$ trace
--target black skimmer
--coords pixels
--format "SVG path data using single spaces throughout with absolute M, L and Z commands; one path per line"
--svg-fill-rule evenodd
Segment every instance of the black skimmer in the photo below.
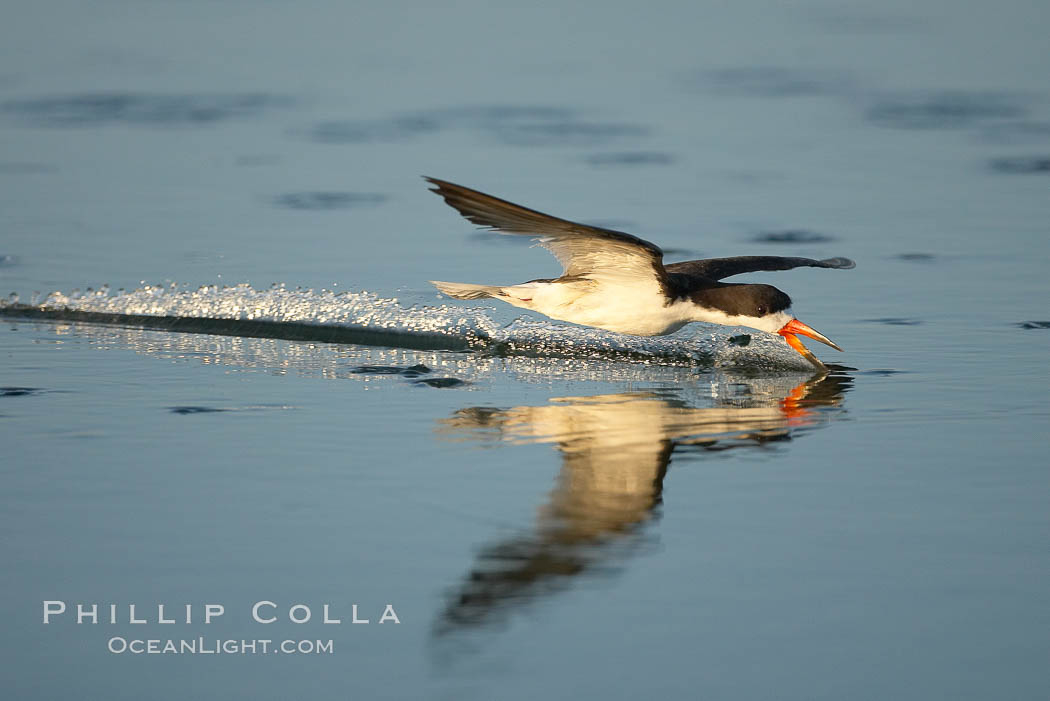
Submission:
M 457 299 L 497 298 L 515 306 L 539 312 L 550 318 L 632 335 L 653 336 L 671 334 L 692 321 L 747 327 L 783 336 L 787 343 L 820 370 L 827 369 L 802 343 L 797 335 L 809 337 L 841 351 L 839 346 L 792 315 L 790 296 L 771 285 L 720 282 L 725 278 L 745 273 L 809 267 L 852 269 L 854 261 L 839 257 L 821 260 L 795 257 L 745 256 L 687 261 L 664 265 L 661 248 L 634 235 L 560 219 L 447 181 L 426 177 L 436 193 L 471 222 L 503 233 L 533 236 L 559 260 L 564 268 L 562 276 L 555 279 L 538 279 L 515 285 L 490 285 L 431 281 L 442 293 Z

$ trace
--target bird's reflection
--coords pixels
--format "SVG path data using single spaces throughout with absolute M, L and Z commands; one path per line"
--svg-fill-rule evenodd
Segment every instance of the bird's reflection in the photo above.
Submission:
M 761 449 L 772 441 L 788 441 L 810 428 L 823 425 L 842 412 L 841 403 L 853 380 L 847 373 L 834 371 L 797 384 L 757 381 L 753 390 L 747 379 L 736 379 L 732 386 L 738 390 L 705 402 L 714 406 L 693 407 L 676 392 L 636 392 L 556 399 L 545 405 L 499 409 L 475 407 L 463 409 L 439 423 L 440 433 L 483 441 L 538 442 L 553 443 L 563 460 L 556 484 L 530 532 L 486 545 L 479 551 L 469 572 L 451 594 L 434 627 L 437 635 L 499 623 L 518 608 L 568 584 L 581 575 L 614 572 L 627 555 L 647 543 L 644 525 L 656 517 L 668 468 L 674 455 L 681 452 Z

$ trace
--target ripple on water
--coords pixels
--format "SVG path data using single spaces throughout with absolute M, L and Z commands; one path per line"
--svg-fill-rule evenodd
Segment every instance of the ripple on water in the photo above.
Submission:
M 793 229 L 789 230 L 762 232 L 754 236 L 752 240 L 759 243 L 774 243 L 779 244 L 783 243 L 798 244 L 824 243 L 834 241 L 835 237 L 803 229 Z
M 922 130 L 942 130 L 974 127 L 990 121 L 1023 117 L 1027 111 L 1026 101 L 1015 95 L 993 92 L 936 92 L 897 95 L 882 98 L 869 107 L 866 116 L 869 121 L 879 126 L 899 129 Z
M 482 105 L 403 112 L 376 119 L 329 120 L 314 125 L 306 132 L 311 139 L 324 143 L 385 143 L 405 141 L 421 136 L 454 129 L 489 131 L 507 124 L 555 123 L 575 120 L 574 111 L 564 108 L 539 105 Z
M 873 319 L 863 319 L 862 322 L 869 323 L 876 323 L 885 325 L 904 326 L 914 326 L 923 324 L 924 322 L 916 319 L 902 318 L 877 318 Z
M 1043 122 L 1019 120 L 1017 121 L 1005 121 L 992 123 L 982 128 L 980 135 L 985 141 L 1000 144 L 1024 144 L 1050 141 L 1050 122 Z
M 1004 157 L 992 159 L 989 163 L 990 170 L 1005 174 L 1050 174 L 1050 156 L 1018 156 L 1014 157 Z
M 210 413 L 218 413 L 227 411 L 229 410 L 223 408 L 196 406 L 176 406 L 172 407 L 169 407 L 169 412 L 182 415 Z
M 258 405 L 239 407 L 216 407 L 189 405 L 181 405 L 167 408 L 170 413 L 186 415 L 255 411 L 278 410 L 285 410 L 295 408 L 287 405 Z
M 312 192 L 303 192 L 287 193 L 275 196 L 272 200 L 275 205 L 284 208 L 296 210 L 333 210 L 375 206 L 388 201 L 388 196 L 380 193 L 326 191 L 314 191 Z
M 650 129 L 636 124 L 586 121 L 562 121 L 556 122 L 510 124 L 499 125 L 490 131 L 490 135 L 498 141 L 506 145 L 531 147 L 544 146 L 577 147 L 595 147 L 619 141 L 647 136 Z
M 439 389 L 446 389 L 462 387 L 469 384 L 467 381 L 451 377 L 443 377 L 439 378 L 426 378 L 415 380 L 412 384 Z
M 309 129 L 308 134 L 313 141 L 330 144 L 387 143 L 405 141 L 423 134 L 439 131 L 442 127 L 440 123 L 421 115 L 400 115 L 381 120 L 331 120 L 318 123 Z
M 853 81 L 848 75 L 837 71 L 796 69 L 767 66 L 752 66 L 720 69 L 702 72 L 694 82 L 700 86 L 722 95 L 770 98 L 837 96 L 854 92 Z
M 586 156 L 584 160 L 587 164 L 597 167 L 626 167 L 660 165 L 669 165 L 675 162 L 675 157 L 669 153 L 641 151 L 628 151 L 624 152 L 597 153 Z
M 433 371 L 425 365 L 421 364 L 418 364 L 407 367 L 389 366 L 363 365 L 352 368 L 350 372 L 354 374 L 373 375 L 399 375 L 412 378 L 425 374 L 429 374 Z
M 1018 326 L 1023 329 L 1028 329 L 1032 330 L 1037 329 L 1050 329 L 1050 321 L 1026 321 L 1018 323 Z
M 16 397 L 36 395 L 45 391 L 44 389 L 40 388 L 9 386 L 4 387 L 0 387 L 0 397 Z
M 385 143 L 406 141 L 451 130 L 461 130 L 475 133 L 506 145 L 523 146 L 600 146 L 628 138 L 647 135 L 648 129 L 640 125 L 588 120 L 572 110 L 560 107 L 520 105 L 493 105 L 489 106 L 470 106 L 399 113 L 384 118 L 367 120 L 331 120 L 318 123 L 308 129 L 306 135 L 314 141 L 332 144 Z
M 86 127 L 122 124 L 164 126 L 204 126 L 228 120 L 253 117 L 276 108 L 290 106 L 293 101 L 287 97 L 265 93 L 223 94 L 166 94 L 123 92 L 91 92 L 74 94 L 11 100 L 0 105 L 0 109 L 28 125 L 51 127 Z

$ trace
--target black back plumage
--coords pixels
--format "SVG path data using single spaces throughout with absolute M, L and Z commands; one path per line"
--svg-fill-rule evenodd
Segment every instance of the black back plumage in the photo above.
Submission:
M 783 311 L 789 308 L 792 302 L 788 295 L 774 286 L 763 284 L 722 283 L 704 278 L 692 277 L 684 279 L 677 275 L 669 274 L 669 296 L 670 301 L 688 299 L 699 306 L 709 309 L 716 309 L 728 315 L 758 317 Z
M 665 266 L 667 295 L 673 299 L 687 298 L 705 308 L 720 310 L 731 315 L 761 317 L 767 314 L 784 311 L 792 305 L 788 295 L 774 286 L 762 284 L 740 284 L 719 282 L 724 278 L 752 272 L 784 270 L 805 267 L 848 269 L 856 266 L 851 259 L 837 258 L 818 260 L 796 257 L 758 256 L 739 256 L 735 257 L 695 260 L 669 264 Z

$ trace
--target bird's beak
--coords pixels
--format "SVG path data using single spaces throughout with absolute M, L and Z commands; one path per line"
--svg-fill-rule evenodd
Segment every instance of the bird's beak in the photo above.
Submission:
M 807 349 L 797 337 L 798 333 L 828 345 L 837 350 L 842 351 L 839 346 L 823 335 L 797 319 L 793 319 L 776 332 L 784 337 L 788 344 L 812 363 L 820 368 L 825 368 L 822 362 L 811 352 Z

